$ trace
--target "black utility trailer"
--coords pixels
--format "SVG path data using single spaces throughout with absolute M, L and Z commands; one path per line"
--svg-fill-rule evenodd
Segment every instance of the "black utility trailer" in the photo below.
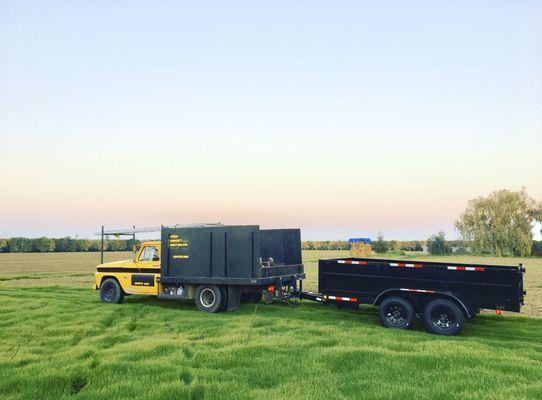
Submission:
M 523 277 L 525 270 L 522 266 L 499 266 L 421 261 L 412 261 L 364 258 L 338 258 L 318 261 L 318 293 L 298 292 L 299 297 L 312 300 L 340 305 L 370 304 L 378 307 L 380 320 L 383 326 L 397 328 L 406 328 L 411 327 L 417 317 L 421 317 L 427 330 L 433 333 L 444 335 L 456 335 L 462 331 L 465 320 L 476 316 L 481 309 L 493 309 L 498 313 L 502 310 L 518 312 L 524 302 Z
M 301 254 L 300 229 L 260 229 L 258 225 L 238 226 L 216 225 L 203 225 L 188 227 L 162 227 L 161 232 L 161 266 L 159 298 L 181 299 L 194 298 L 199 309 L 208 312 L 217 312 L 225 309 L 232 310 L 238 307 L 241 301 L 259 301 L 263 292 L 270 296 L 280 296 L 297 290 L 297 281 L 305 277 Z

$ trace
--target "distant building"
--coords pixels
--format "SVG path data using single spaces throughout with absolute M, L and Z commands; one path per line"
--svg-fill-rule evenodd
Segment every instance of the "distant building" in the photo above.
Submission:
M 351 256 L 356 257 L 361 257 L 368 256 L 372 253 L 371 238 L 351 238 L 348 240 L 350 251 Z
M 370 245 L 371 243 L 371 239 L 369 238 L 350 238 L 348 241 L 350 247 L 355 243 L 361 243 Z

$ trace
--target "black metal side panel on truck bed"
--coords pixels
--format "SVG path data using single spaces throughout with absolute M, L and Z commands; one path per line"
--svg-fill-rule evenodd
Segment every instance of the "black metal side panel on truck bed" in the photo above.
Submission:
M 161 281 L 169 283 L 204 283 L 242 285 L 262 285 L 275 282 L 272 278 L 288 275 L 284 278 L 290 281 L 303 278 L 303 266 L 301 262 L 301 253 L 300 230 L 293 229 L 260 230 L 256 224 L 246 226 L 211 226 L 176 228 L 162 228 Z M 275 262 L 270 266 L 263 268 L 262 259 L 268 260 L 270 256 Z
M 260 234 L 258 226 L 226 226 L 218 227 L 164 228 L 162 232 L 162 277 L 203 278 L 245 278 L 256 277 L 259 252 Z
M 354 298 L 361 303 L 375 304 L 387 293 L 395 291 L 432 295 L 444 294 L 455 298 L 462 302 L 468 310 L 483 309 L 498 309 L 519 312 L 524 296 L 522 275 L 524 270 L 521 266 L 498 266 L 418 261 L 406 261 L 379 259 L 343 258 L 343 259 L 319 260 L 319 292 L 326 295 Z

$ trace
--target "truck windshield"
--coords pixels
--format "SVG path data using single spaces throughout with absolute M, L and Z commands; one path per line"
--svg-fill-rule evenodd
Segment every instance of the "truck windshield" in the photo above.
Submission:
M 146 246 L 141 253 L 141 254 L 138 259 L 138 261 L 159 261 L 159 253 L 157 248 L 153 246 Z

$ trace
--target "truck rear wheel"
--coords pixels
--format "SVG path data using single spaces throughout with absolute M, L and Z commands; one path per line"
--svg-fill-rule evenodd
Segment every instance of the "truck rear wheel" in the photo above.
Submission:
M 215 313 L 221 310 L 224 299 L 222 295 L 222 291 L 218 287 L 214 285 L 202 285 L 197 288 L 195 299 L 197 308 L 201 311 L 206 312 Z
M 459 334 L 464 328 L 465 317 L 462 311 L 457 304 L 449 300 L 443 299 L 435 299 L 426 306 L 423 313 L 423 320 L 426 328 L 429 332 L 440 335 L 451 336 Z
M 116 279 L 109 278 L 105 280 L 102 284 L 100 288 L 100 298 L 103 303 L 117 304 L 122 303 L 124 296 L 124 292 Z
M 383 326 L 388 328 L 407 329 L 411 327 L 415 319 L 415 311 L 411 303 L 406 299 L 399 297 L 389 297 L 382 301 L 382 302 L 379 306 L 379 315 L 380 321 Z
M 220 286 L 219 288 L 221 292 L 222 296 L 222 303 L 220 308 L 219 311 L 224 311 L 227 309 L 228 301 L 228 288 L 224 286 Z

